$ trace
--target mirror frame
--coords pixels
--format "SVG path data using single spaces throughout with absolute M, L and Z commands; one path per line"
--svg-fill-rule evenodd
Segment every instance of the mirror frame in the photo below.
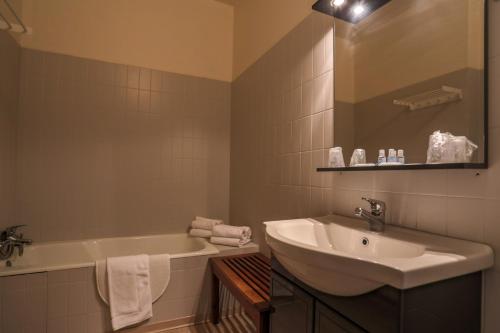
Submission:
M 484 25 L 483 29 L 484 33 L 484 122 L 483 126 L 484 136 L 484 158 L 483 162 L 471 163 L 448 163 L 434 164 L 420 163 L 399 165 L 383 166 L 352 167 L 348 166 L 342 168 L 320 167 L 316 169 L 319 172 L 324 172 L 335 171 L 339 172 L 346 171 L 379 171 L 402 170 L 415 170 L 438 169 L 487 169 L 489 164 L 489 137 L 488 128 L 489 106 L 489 27 L 489 0 L 483 0 L 484 6 Z M 313 4 L 312 9 L 330 16 L 335 20 L 335 11 L 331 4 L 331 0 L 319 0 Z M 335 104 L 335 86 L 333 94 Z M 334 67 L 334 83 L 336 72 Z M 335 24 L 333 38 L 335 39 Z M 335 46 L 334 48 L 334 57 L 335 55 Z

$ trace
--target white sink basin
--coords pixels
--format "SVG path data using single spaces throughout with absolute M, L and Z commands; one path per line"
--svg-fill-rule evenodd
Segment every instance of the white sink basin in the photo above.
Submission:
M 367 293 L 385 285 L 401 289 L 406 289 L 486 269 L 493 265 L 493 253 L 490 247 L 485 245 L 426 233 L 387 225 L 384 233 L 369 232 L 365 221 L 333 215 L 322 218 L 289 220 L 266 222 L 266 240 L 279 262 L 291 273 L 305 283 L 316 289 L 330 294 L 342 296 L 353 296 Z

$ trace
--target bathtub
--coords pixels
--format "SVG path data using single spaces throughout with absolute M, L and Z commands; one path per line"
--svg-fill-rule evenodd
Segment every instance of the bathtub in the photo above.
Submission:
M 186 234 L 167 234 L 160 235 L 133 237 L 108 238 L 77 241 L 37 243 L 25 247 L 23 256 L 20 257 L 16 255 L 10 259 L 11 267 L 6 267 L 6 261 L 0 261 L 0 277 L 4 276 L 69 269 L 95 266 L 95 261 L 109 257 L 143 254 L 153 255 L 167 253 L 171 255 L 171 259 L 219 254 L 218 248 L 203 239 L 190 237 Z
M 20 318 L 16 320 L 0 320 L 0 333 L 18 332 L 43 333 L 55 331 L 97 333 L 105 333 L 112 332 L 110 324 L 109 308 L 98 296 L 95 275 L 95 261 L 106 257 L 145 254 L 158 254 L 167 253 L 171 255 L 171 279 L 166 291 L 153 305 L 153 318 L 138 327 L 125 332 L 132 333 L 156 332 L 164 329 L 193 324 L 207 320 L 210 310 L 211 276 L 207 261 L 211 256 L 239 254 L 258 251 L 258 245 L 250 244 L 242 248 L 231 248 L 211 244 L 203 239 L 191 238 L 186 234 L 168 234 L 163 235 L 86 240 L 80 241 L 40 243 L 25 247 L 24 255 L 20 257 L 16 256 L 11 259 L 12 267 L 6 267 L 5 261 L 0 261 L 0 318 Z M 225 308 L 231 308 L 235 302 L 228 296 Z

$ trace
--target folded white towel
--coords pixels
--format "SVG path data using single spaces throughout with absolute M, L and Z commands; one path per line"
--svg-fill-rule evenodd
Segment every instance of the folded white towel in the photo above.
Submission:
M 238 226 L 220 225 L 216 225 L 213 229 L 213 236 L 217 237 L 234 238 L 244 240 L 249 240 L 251 237 L 252 233 L 250 227 L 244 226 Z
M 198 237 L 205 238 L 209 238 L 212 236 L 212 232 L 211 230 L 201 229 L 191 229 L 189 233 L 191 237 Z
M 192 221 L 191 227 L 194 229 L 199 229 L 212 230 L 215 225 L 218 225 L 223 224 L 223 220 L 212 219 L 196 216 L 196 220 Z
M 160 254 L 149 256 L 150 279 L 152 302 L 154 303 L 163 295 L 169 283 L 171 274 L 170 261 L 170 254 Z M 102 300 L 109 305 L 109 295 L 107 273 L 107 259 L 96 261 L 96 281 L 98 293 Z
M 152 305 L 150 281 L 149 258 L 146 254 L 135 256 L 108 258 L 107 262 L 108 284 L 112 326 L 115 331 L 128 326 L 139 323 L 152 317 Z
M 225 237 L 216 237 L 214 236 L 210 238 L 210 242 L 214 244 L 237 247 L 241 247 L 249 243 L 250 239 L 227 238 Z

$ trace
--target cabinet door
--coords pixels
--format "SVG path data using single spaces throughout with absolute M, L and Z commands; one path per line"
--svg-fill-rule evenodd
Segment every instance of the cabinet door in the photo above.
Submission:
M 270 333 L 313 333 L 314 305 L 314 301 L 312 297 L 301 289 L 275 273 L 272 274 L 271 299 L 272 310 L 270 318 Z
M 328 308 L 322 304 L 316 301 L 315 326 L 315 333 L 361 333 L 366 331 L 358 327 L 358 326 L 342 317 L 334 311 Z

